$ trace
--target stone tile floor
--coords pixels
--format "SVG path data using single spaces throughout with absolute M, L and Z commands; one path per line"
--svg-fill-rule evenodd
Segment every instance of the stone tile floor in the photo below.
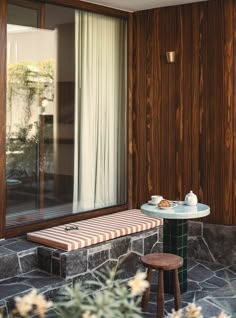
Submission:
M 182 294 L 182 306 L 186 307 L 189 302 L 195 302 L 203 307 L 203 311 L 204 318 L 208 318 L 219 314 L 225 308 L 230 305 L 232 309 L 231 312 L 227 309 L 224 311 L 236 314 L 236 265 L 227 266 L 205 262 L 198 262 L 189 258 L 188 263 L 188 292 Z M 28 292 L 35 287 L 48 298 L 55 301 L 63 292 L 63 286 L 71 284 L 71 281 L 67 281 L 57 276 L 53 276 L 40 270 L 35 270 L 31 272 L 1 281 L 0 282 L 0 308 L 7 308 L 11 310 L 14 304 L 13 300 L 15 295 L 24 294 Z M 153 272 L 153 282 L 151 288 L 150 300 L 147 314 L 144 312 L 144 318 L 152 318 L 156 317 L 156 302 L 157 280 L 157 272 Z M 165 315 L 167 316 L 171 311 L 174 306 L 173 295 L 165 294 Z M 48 313 L 47 318 L 57 317 L 53 310 Z
M 182 294 L 182 308 L 186 307 L 189 303 L 194 302 L 201 306 L 202 306 L 202 313 L 205 318 L 218 315 L 223 310 L 229 314 L 236 314 L 236 265 L 228 266 L 206 262 L 189 259 L 188 262 L 188 291 Z M 151 292 L 147 312 L 143 314 L 145 318 L 152 318 L 156 317 L 156 302 L 157 280 L 157 273 L 155 273 L 152 278 Z M 169 313 L 170 313 L 174 307 L 174 300 L 173 295 L 165 294 L 165 314 L 167 318 Z

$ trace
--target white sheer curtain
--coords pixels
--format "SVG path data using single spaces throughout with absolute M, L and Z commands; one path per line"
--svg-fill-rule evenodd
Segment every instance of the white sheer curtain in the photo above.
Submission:
M 126 62 L 127 58 L 126 51 L 126 22 L 120 19 L 87 12 L 77 11 L 76 16 L 76 68 L 75 111 L 75 136 L 73 213 L 75 212 L 126 203 L 126 160 L 127 156 L 126 133 L 126 103 L 127 99 L 126 88 Z

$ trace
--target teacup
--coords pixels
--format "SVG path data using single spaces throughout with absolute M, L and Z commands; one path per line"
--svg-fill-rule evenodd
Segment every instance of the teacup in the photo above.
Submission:
M 159 195 L 152 195 L 151 198 L 152 203 L 157 204 L 162 200 L 163 200 L 163 196 Z

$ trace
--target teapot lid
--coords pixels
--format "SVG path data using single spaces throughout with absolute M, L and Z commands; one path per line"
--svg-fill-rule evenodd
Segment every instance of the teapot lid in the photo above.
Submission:
M 186 195 L 194 195 L 195 197 L 195 195 L 191 189 L 190 192 Z

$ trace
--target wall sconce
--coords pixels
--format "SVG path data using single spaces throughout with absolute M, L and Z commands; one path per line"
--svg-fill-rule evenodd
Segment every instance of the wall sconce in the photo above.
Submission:
M 166 52 L 166 56 L 168 64 L 169 63 L 175 63 L 176 55 L 175 51 L 168 51 L 170 52 Z

